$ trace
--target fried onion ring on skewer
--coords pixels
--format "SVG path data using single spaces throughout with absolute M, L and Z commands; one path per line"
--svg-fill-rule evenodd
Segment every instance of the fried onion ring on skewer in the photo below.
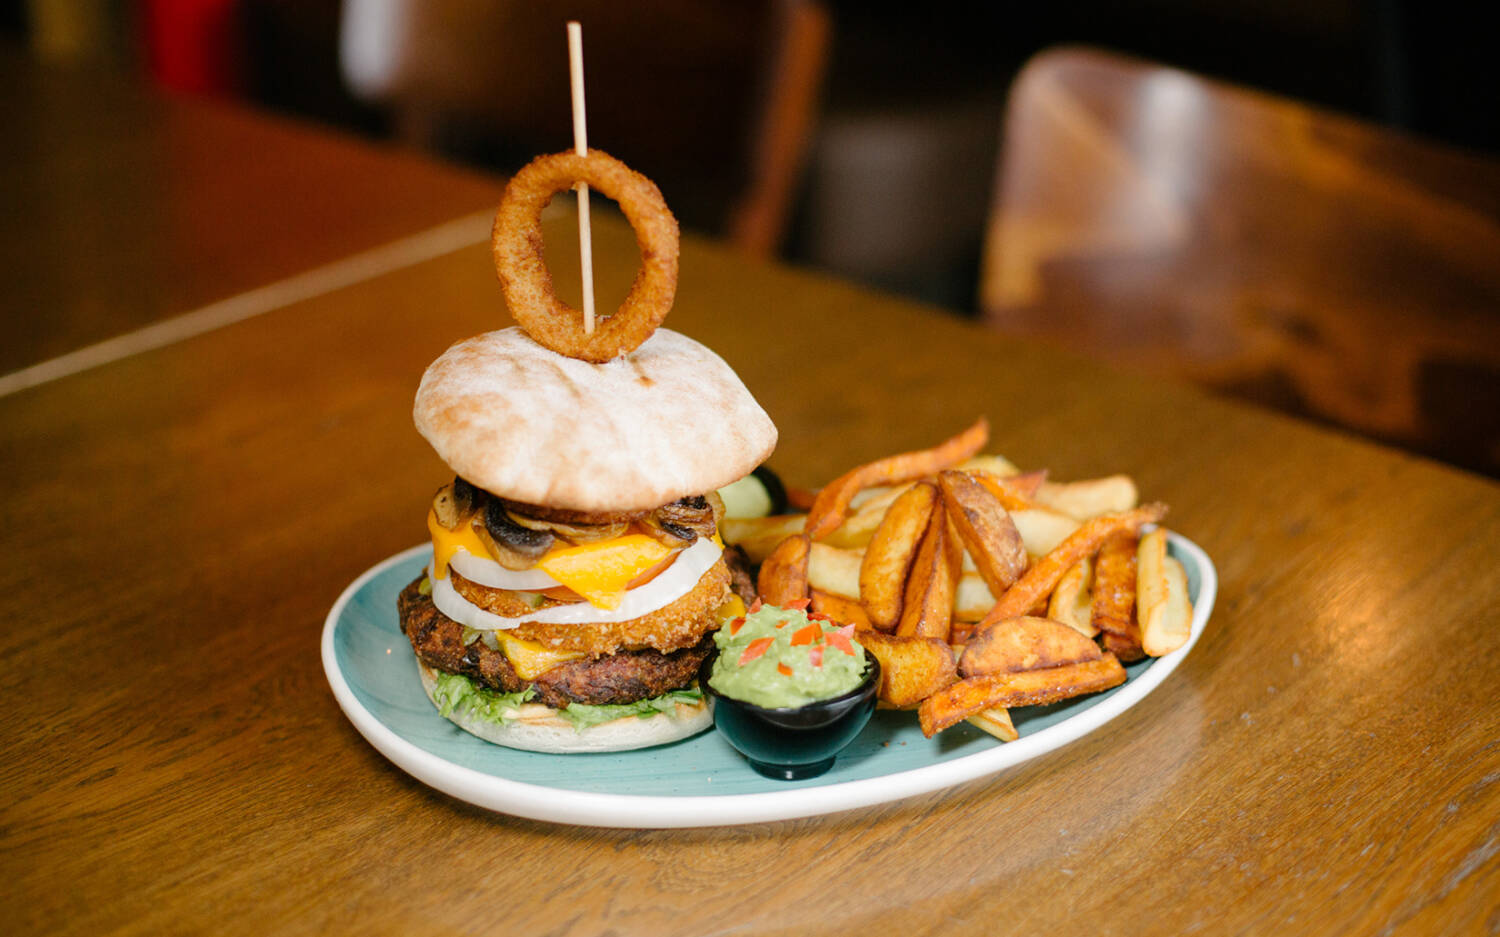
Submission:
M 679 229 L 656 184 L 602 151 L 590 149 L 585 157 L 570 151 L 538 157 L 511 178 L 499 207 L 492 232 L 492 249 L 495 266 L 513 317 L 537 343 L 563 355 L 601 364 L 634 350 L 652 334 L 672 305 L 678 278 Z M 617 202 L 635 231 L 643 265 L 619 311 L 598 321 L 592 334 L 584 334 L 583 313 L 558 299 L 546 264 L 540 214 L 555 195 L 580 181 Z

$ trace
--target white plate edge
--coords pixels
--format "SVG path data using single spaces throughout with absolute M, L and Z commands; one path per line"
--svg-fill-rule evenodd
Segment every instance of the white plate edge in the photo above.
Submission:
M 1163 682 L 1185 658 L 1204 631 L 1217 595 L 1217 570 L 1201 546 L 1169 530 L 1170 544 L 1193 556 L 1201 579 L 1189 639 L 1181 648 L 1157 660 L 1142 676 L 1132 679 L 1107 700 L 1033 735 L 955 760 L 888 775 L 816 787 L 736 795 L 668 797 L 569 791 L 509 780 L 448 762 L 397 735 L 360 704 L 336 663 L 333 636 L 343 608 L 366 582 L 393 566 L 430 549 L 430 544 L 420 544 L 387 558 L 364 572 L 345 588 L 326 617 L 321 642 L 324 671 L 339 706 L 359 732 L 391 762 L 429 786 L 477 806 L 512 815 L 562 824 L 641 829 L 724 826 L 803 818 L 879 804 L 934 791 L 996 773 L 1076 741 L 1131 708 Z

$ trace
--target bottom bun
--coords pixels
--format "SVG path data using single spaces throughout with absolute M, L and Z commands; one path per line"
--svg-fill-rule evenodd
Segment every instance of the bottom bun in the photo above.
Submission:
M 664 713 L 644 718 L 633 715 L 579 730 L 549 707 L 535 703 L 523 704 L 515 721 L 504 724 L 473 717 L 467 710 L 456 710 L 445 718 L 471 734 L 490 742 L 514 749 L 548 753 L 570 753 L 623 751 L 659 745 L 696 735 L 713 725 L 707 699 L 695 705 L 677 704 L 675 713 Z M 434 705 L 435 671 L 418 659 L 417 665 L 424 690 Z

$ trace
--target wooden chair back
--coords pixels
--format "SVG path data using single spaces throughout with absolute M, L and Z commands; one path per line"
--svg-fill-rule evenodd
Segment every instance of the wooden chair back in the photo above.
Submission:
M 981 272 L 980 314 L 996 328 L 1043 337 L 1142 370 L 1176 376 L 1500 476 L 1500 164 L 1288 101 L 1098 51 L 1070 48 L 1043 53 L 1022 69 L 1008 103 L 996 189 Z
M 583 22 L 590 145 L 611 153 L 655 179 L 685 224 L 726 236 L 752 254 L 770 255 L 784 236 L 812 128 L 831 39 L 831 17 L 822 3 L 811 0 L 647 0 L 637 3 L 590 0 L 561 5 L 515 0 L 345 0 L 341 57 L 346 78 L 359 96 L 394 107 L 404 139 L 431 146 L 457 121 L 492 132 L 505 159 L 570 148 L 573 141 L 565 21 Z

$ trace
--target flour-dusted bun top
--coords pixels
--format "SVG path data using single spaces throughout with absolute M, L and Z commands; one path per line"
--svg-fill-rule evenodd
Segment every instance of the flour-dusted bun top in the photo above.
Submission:
M 777 429 L 731 368 L 711 350 L 682 335 L 663 328 L 629 354 L 600 365 L 562 356 L 539 345 L 518 327 L 478 335 L 455 344 L 429 366 L 417 391 L 414 409 L 415 426 L 460 477 L 498 496 L 515 501 L 588 512 L 647 510 L 680 498 L 717 489 L 748 474 L 773 451 Z

